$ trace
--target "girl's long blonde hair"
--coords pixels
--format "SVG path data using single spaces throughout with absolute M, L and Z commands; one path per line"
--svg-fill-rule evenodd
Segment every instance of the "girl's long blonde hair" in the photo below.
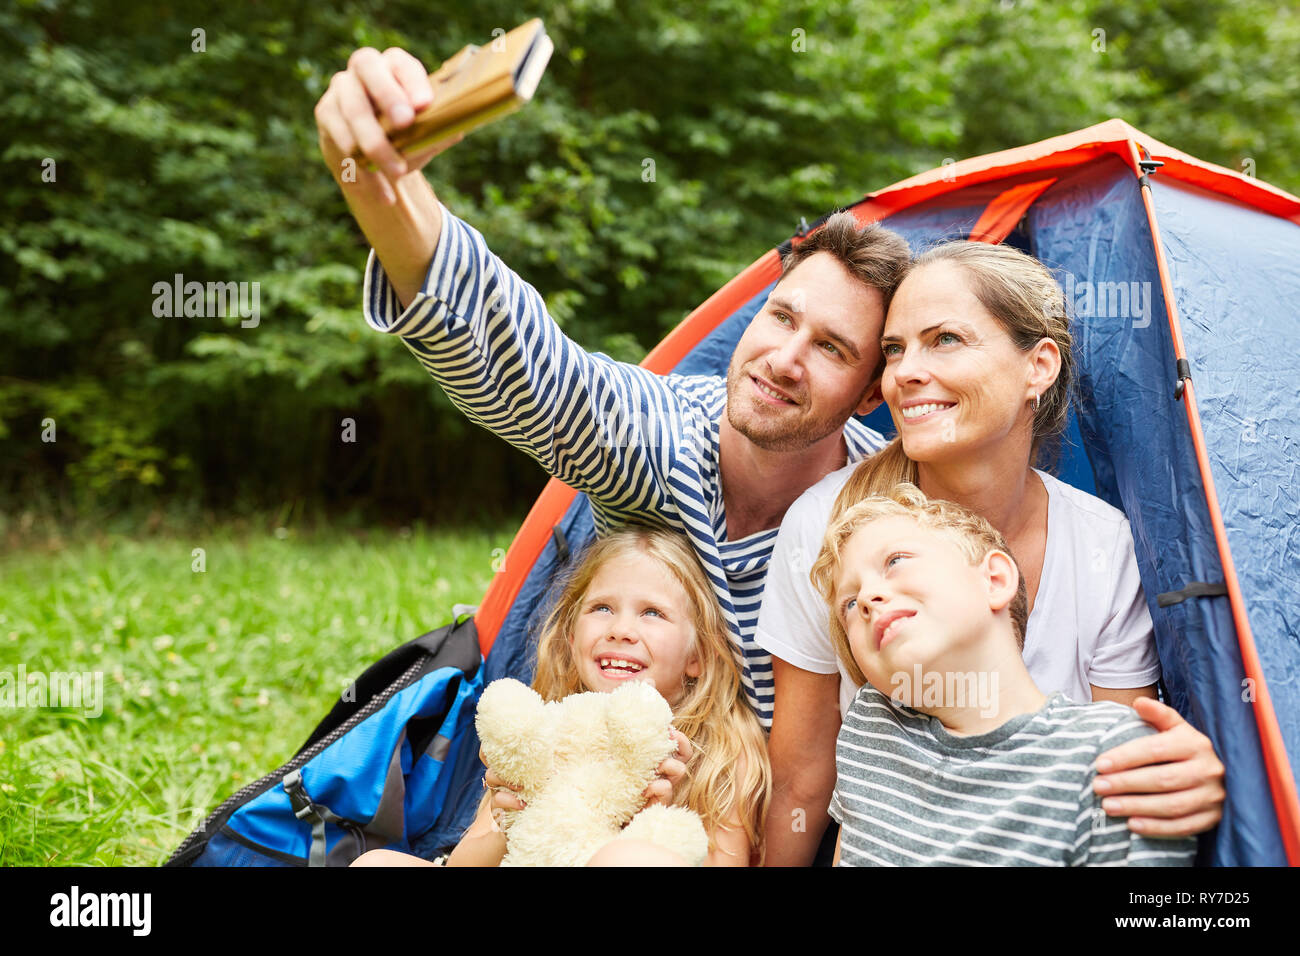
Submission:
M 694 647 L 702 667 L 699 678 L 685 680 L 683 695 L 673 707 L 675 727 L 691 740 L 694 753 L 688 765 L 683 803 L 701 816 L 710 835 L 734 817 L 741 821 L 753 851 L 761 861 L 763 850 L 763 824 L 771 794 L 771 775 L 765 737 L 756 715 L 742 696 L 740 676 L 723 614 L 703 569 L 688 540 L 681 533 L 659 528 L 631 525 L 591 543 L 561 585 L 560 592 L 543 625 L 537 647 L 533 687 L 545 700 L 559 700 L 571 694 L 586 691 L 580 680 L 570 641 L 589 585 L 603 563 L 626 554 L 641 553 L 658 561 L 684 588 L 694 613 Z
M 969 278 L 974 295 L 1023 352 L 1029 350 L 1045 337 L 1055 341 L 1062 361 L 1056 381 L 1042 393 L 1032 424 L 1031 462 L 1037 457 L 1047 441 L 1061 434 L 1067 426 L 1070 398 L 1075 376 L 1075 362 L 1064 293 L 1050 271 L 1037 259 L 1009 246 L 973 241 L 952 241 L 935 246 L 912 260 L 907 274 L 934 262 L 948 262 L 961 267 Z M 906 455 L 900 437 L 895 437 L 885 448 L 860 463 L 842 489 L 832 509 L 831 523 L 856 503 L 874 495 L 888 497 L 899 482 L 920 486 L 918 464 Z

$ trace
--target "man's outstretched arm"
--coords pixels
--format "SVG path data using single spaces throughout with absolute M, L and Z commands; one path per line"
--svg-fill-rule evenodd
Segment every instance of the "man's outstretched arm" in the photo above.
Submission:
M 392 146 L 379 123 L 382 115 L 396 128 L 406 127 L 434 98 L 425 67 L 408 52 L 393 47 L 381 53 L 371 47 L 354 51 L 345 70 L 335 74 L 315 109 L 320 150 L 352 213 L 379 258 L 403 307 L 410 304 L 422 286 L 441 232 L 441 211 L 433 190 L 420 171 L 430 159 L 460 140 L 457 136 L 405 158 Z M 378 171 L 368 171 L 366 162 L 354 162 L 347 157 L 359 146 Z
M 400 337 L 465 415 L 537 459 L 551 474 L 601 500 L 620 502 L 631 495 L 642 510 L 652 510 L 670 458 L 686 436 L 676 398 L 659 377 L 640 368 L 589 354 L 566 337 L 546 312 L 541 296 L 492 253 L 475 230 L 445 212 L 419 170 L 431 157 L 456 142 L 447 140 L 404 161 L 392 148 L 380 127 L 379 116 L 404 125 L 412 112 L 431 98 L 424 66 L 402 50 L 354 52 L 346 71 L 336 74 L 316 110 L 322 154 L 375 253 L 366 277 L 366 319 L 372 327 Z M 347 166 L 349 152 L 358 145 L 380 170 L 368 173 L 362 162 Z

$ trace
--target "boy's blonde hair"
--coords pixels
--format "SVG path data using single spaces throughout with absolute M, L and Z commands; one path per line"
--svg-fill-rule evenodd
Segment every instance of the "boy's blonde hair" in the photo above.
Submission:
M 810 579 L 830 607 L 830 631 L 837 654 L 849 675 L 859 686 L 866 683 L 866 678 L 853 657 L 844 626 L 835 610 L 836 581 L 841 568 L 841 554 L 846 543 L 854 533 L 873 521 L 890 517 L 910 517 L 922 528 L 947 534 L 972 565 L 976 565 L 992 550 L 1002 551 L 1014 559 L 1002 535 L 983 517 L 955 503 L 929 498 L 911 483 L 901 482 L 893 487 L 888 496 L 874 495 L 850 507 L 830 523 L 820 552 L 810 572 Z M 1011 603 L 1009 611 L 1018 647 L 1023 651 L 1027 618 L 1027 594 L 1023 576 L 1018 574 L 1017 592 Z
M 674 708 L 674 725 L 691 741 L 694 753 L 688 764 L 683 802 L 702 817 L 709 834 L 735 816 L 741 820 L 752 848 L 761 861 L 763 849 L 763 824 L 772 788 L 765 736 L 756 716 L 742 695 L 740 674 L 726 622 L 705 573 L 689 541 L 680 533 L 660 528 L 629 526 L 592 542 L 564 580 L 558 597 L 541 628 L 533 687 L 545 700 L 557 700 L 588 689 L 581 682 L 570 644 L 586 592 L 602 564 L 626 554 L 639 553 L 655 559 L 683 586 L 693 611 L 693 648 L 701 665 L 700 677 L 684 681 L 684 691 Z

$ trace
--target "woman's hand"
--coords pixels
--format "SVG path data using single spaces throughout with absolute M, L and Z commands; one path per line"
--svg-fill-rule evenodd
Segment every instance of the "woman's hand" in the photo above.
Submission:
M 674 798 L 686 776 L 686 769 L 693 755 L 693 748 L 688 738 L 675 728 L 670 728 L 670 734 L 677 744 L 676 751 L 665 759 L 657 769 L 658 777 L 648 785 L 643 794 L 646 799 L 646 806 L 657 804 L 668 806 L 673 804 Z
M 1110 816 L 1127 816 L 1130 829 L 1145 836 L 1176 837 L 1195 835 L 1213 828 L 1222 817 L 1224 767 L 1216 755 L 1210 739 L 1195 729 L 1174 709 L 1151 698 L 1139 698 L 1133 705 L 1139 716 L 1159 732 L 1130 741 L 1102 754 L 1097 761 L 1098 775 L 1094 781 L 1094 791 L 1103 797 L 1102 807 Z

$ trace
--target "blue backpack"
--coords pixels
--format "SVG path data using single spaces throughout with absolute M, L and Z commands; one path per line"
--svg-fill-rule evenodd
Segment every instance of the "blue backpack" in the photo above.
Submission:
M 452 779 L 466 775 L 451 772 L 461 761 L 478 755 L 472 720 L 482 688 L 482 661 L 472 615 L 461 619 L 459 606 L 453 623 L 400 646 L 368 668 L 319 725 L 290 761 L 226 799 L 174 852 L 164 866 L 346 866 L 367 850 L 382 848 L 411 852 L 418 842 L 420 852 L 452 846 L 460 836 L 454 821 L 441 819 L 457 800 L 447 800 Z

